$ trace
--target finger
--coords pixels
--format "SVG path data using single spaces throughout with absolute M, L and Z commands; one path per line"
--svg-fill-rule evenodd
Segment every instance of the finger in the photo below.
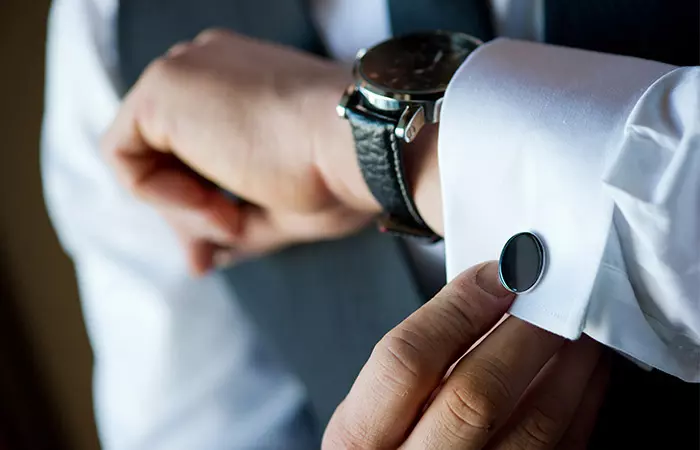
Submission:
M 162 129 L 160 133 L 149 133 L 148 139 L 144 134 L 145 127 L 138 122 L 137 115 L 138 107 L 142 102 L 138 85 L 127 95 L 111 125 L 102 137 L 100 146 L 104 155 L 107 160 L 117 165 L 118 173 L 121 177 L 127 176 L 126 181 L 132 182 L 140 180 L 144 175 L 152 171 L 154 160 L 150 154 L 156 152 L 162 152 L 167 153 L 169 149 L 168 142 Z M 158 117 L 160 114 L 154 114 L 155 103 L 150 102 L 149 117 Z M 149 155 L 147 159 L 143 155 Z
M 190 41 L 184 41 L 174 44 L 166 53 L 166 57 L 175 58 L 182 55 L 188 51 L 194 44 Z
M 217 249 L 217 245 L 205 240 L 199 239 L 191 242 L 188 246 L 188 257 L 190 269 L 193 275 L 198 276 L 204 275 L 214 267 L 214 256 Z
M 227 229 L 219 229 L 210 221 L 190 211 L 176 212 L 170 210 L 162 213 L 175 232 L 185 255 L 188 268 L 191 275 L 198 277 L 203 275 L 215 268 L 223 268 L 223 253 L 235 254 L 230 243 L 234 241 L 233 234 Z M 227 266 L 234 261 L 235 257 L 228 257 Z M 204 229 L 197 229 L 199 223 L 204 223 Z
M 191 242 L 187 242 L 189 266 L 194 275 L 199 276 L 215 268 L 220 269 L 253 257 L 279 250 L 294 243 L 305 241 L 306 231 L 310 227 L 316 226 L 314 217 L 306 218 L 296 225 L 293 218 L 274 216 L 267 211 L 252 204 L 236 202 L 231 213 L 227 214 L 227 207 L 211 209 L 212 215 L 206 215 L 201 211 L 185 210 L 175 211 L 170 209 L 165 212 L 166 218 L 185 236 L 189 237 Z
M 139 92 L 132 92 L 126 99 L 111 126 L 102 138 L 101 146 L 104 156 L 114 169 L 121 183 L 134 195 L 149 203 L 156 205 L 196 207 L 209 203 L 218 195 L 217 187 L 203 178 L 172 154 L 164 125 L 159 125 L 163 120 L 164 114 L 151 111 L 147 126 L 137 120 L 137 105 L 146 103 L 139 98 Z M 150 109 L 155 108 L 155 102 L 150 102 Z M 150 130 L 147 137 L 144 133 L 146 129 Z
M 120 181 L 132 194 L 144 201 L 156 206 L 200 207 L 222 196 L 218 187 L 198 174 L 172 154 L 151 147 L 144 141 L 134 126 L 124 130 L 126 126 L 119 117 L 108 135 L 103 139 L 103 151 Z
M 138 154 L 122 153 L 116 154 L 112 161 L 117 174 L 135 196 L 155 206 L 180 206 L 195 207 L 203 205 L 215 197 L 224 197 L 218 186 L 203 177 L 194 171 L 172 154 L 168 154 L 153 150 L 148 150 Z
M 489 442 L 488 449 L 504 450 L 514 448 L 538 450 L 549 450 L 554 448 L 568 427 L 576 411 L 599 359 L 601 349 L 601 345 L 584 335 L 579 341 L 567 343 L 557 355 L 549 361 L 530 386 L 514 412 L 496 438 Z
M 451 366 L 447 371 L 443 379 L 441 385 L 437 389 L 432 392 L 430 397 L 424 406 L 423 411 L 424 413 L 426 411 L 432 402 L 437 396 L 442 389 L 442 387 L 461 360 L 479 345 L 496 329 L 507 319 L 510 315 L 506 313 L 495 324 L 475 342 L 471 346 L 464 355 Z
M 497 323 L 475 343 L 472 346 L 468 351 L 468 353 L 470 352 L 483 342 L 486 338 L 487 339 L 490 334 L 497 329 L 509 316 L 510 318 L 510 314 L 506 313 L 503 317 L 501 317 Z
M 195 276 L 201 276 L 215 269 L 224 269 L 229 267 L 242 259 L 240 253 L 237 249 L 224 247 L 205 240 L 199 239 L 188 244 L 188 261 L 191 273 Z
M 101 148 L 104 156 L 113 166 L 119 179 L 133 194 L 150 202 L 156 201 L 193 204 L 202 203 L 214 190 L 215 186 L 196 173 L 189 165 L 184 163 L 173 154 L 183 133 L 183 124 L 189 125 L 190 116 L 197 117 L 189 108 L 182 107 L 179 103 L 186 103 L 191 95 L 181 88 L 178 65 L 171 57 L 164 57 L 151 63 L 136 85 L 128 94 L 111 125 L 101 139 Z M 171 51 L 183 53 L 186 43 L 175 45 Z
M 239 235 L 242 211 L 240 207 L 224 198 L 218 196 L 212 198 L 209 203 L 195 207 L 187 207 L 173 206 L 156 208 L 166 220 L 185 240 L 205 239 L 221 246 L 228 246 L 233 244 Z
M 233 248 L 219 248 L 212 254 L 212 264 L 213 268 L 222 269 L 226 268 L 234 264 L 238 260 L 239 256 L 239 251 Z
M 324 443 L 328 448 L 345 447 L 368 448 L 397 448 L 404 439 L 431 393 L 437 388 L 448 368 L 485 332 L 504 314 L 514 297 L 499 284 L 496 263 L 492 262 L 475 267 L 463 273 L 450 283 L 430 301 L 391 331 L 378 343 L 347 397 L 332 419 L 326 431 Z
M 194 42 L 199 45 L 207 45 L 215 42 L 233 38 L 237 36 L 230 31 L 222 28 L 210 28 L 201 32 L 195 37 Z
M 240 206 L 240 217 L 239 230 L 235 238 L 230 244 L 236 248 L 236 261 L 268 253 L 274 250 L 278 250 L 294 242 L 293 227 L 288 223 L 282 223 L 268 211 L 252 204 L 245 204 Z
M 241 228 L 241 208 L 239 203 L 228 198 L 219 188 L 205 180 L 190 170 L 183 170 L 167 165 L 159 165 L 140 182 L 136 188 L 131 190 L 137 197 L 156 208 L 168 218 L 173 218 L 173 225 L 181 223 L 183 228 L 187 229 L 192 237 L 209 238 L 212 242 L 223 245 L 233 241 Z
M 564 339 L 514 317 L 509 317 L 480 345 L 458 363 L 436 398 L 418 423 L 406 442 L 406 449 L 442 448 L 481 449 L 508 416 L 530 383 L 544 365 L 564 343 Z
M 249 203 L 240 206 L 240 218 L 239 231 L 234 243 L 238 254 L 237 258 L 254 256 L 274 251 L 293 244 L 338 238 L 361 229 L 370 220 L 371 216 L 359 215 L 353 212 L 334 209 L 315 213 L 298 213 L 281 210 L 268 210 Z
M 609 379 L 610 364 L 608 355 L 604 354 L 599 360 L 598 363 L 582 397 L 582 399 L 569 427 L 556 447 L 559 450 L 585 450 L 595 427 L 599 412 L 604 401 Z

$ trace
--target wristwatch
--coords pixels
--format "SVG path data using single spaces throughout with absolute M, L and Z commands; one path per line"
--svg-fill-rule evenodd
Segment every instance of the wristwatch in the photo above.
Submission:
M 349 121 L 352 128 L 360 170 L 371 192 L 384 210 L 379 219 L 380 230 L 437 241 L 440 237 L 426 224 L 415 205 L 405 174 L 404 161 L 405 144 L 412 142 L 420 132 L 424 125 L 438 122 L 443 98 L 449 82 L 456 71 L 464 61 L 481 43 L 478 39 L 462 33 L 445 31 L 431 31 L 412 34 L 394 38 L 358 53 L 353 69 L 354 81 L 346 90 L 337 107 L 338 114 Z

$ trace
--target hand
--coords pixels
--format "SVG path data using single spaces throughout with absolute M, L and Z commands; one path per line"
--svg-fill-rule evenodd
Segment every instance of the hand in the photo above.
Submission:
M 585 336 L 577 342 L 570 342 L 511 316 L 500 324 L 477 346 L 464 356 L 466 351 L 503 316 L 514 297 L 503 289 L 498 281 L 496 264 L 490 263 L 472 269 L 462 274 L 449 284 L 434 298 L 386 335 L 375 348 L 348 395 L 335 412 L 325 432 L 323 448 L 402 449 L 584 449 L 603 396 L 607 373 L 599 345 Z
M 353 141 L 348 124 L 335 116 L 335 106 L 350 79 L 347 69 L 331 62 L 290 49 L 257 41 L 223 31 L 206 31 L 192 42 L 177 45 L 150 66 L 128 95 L 115 121 L 103 139 L 103 150 L 122 183 L 139 198 L 157 208 L 175 230 L 186 248 L 192 271 L 202 274 L 217 262 L 226 262 L 274 250 L 293 243 L 339 237 L 354 232 L 366 224 L 379 209 L 362 180 L 355 158 Z M 246 201 L 233 201 L 222 193 L 223 188 Z

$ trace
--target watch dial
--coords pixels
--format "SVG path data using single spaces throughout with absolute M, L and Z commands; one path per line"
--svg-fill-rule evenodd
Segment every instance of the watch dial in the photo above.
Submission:
M 383 89 L 405 93 L 422 94 L 444 91 L 455 72 L 466 58 L 479 44 L 467 35 L 456 33 L 438 32 L 440 33 L 425 33 L 409 35 L 387 41 L 375 47 L 362 57 L 360 65 L 360 74 L 366 81 Z

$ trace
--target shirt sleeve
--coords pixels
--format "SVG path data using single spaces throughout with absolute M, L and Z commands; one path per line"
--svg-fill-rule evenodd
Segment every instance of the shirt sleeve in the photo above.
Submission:
M 195 279 L 188 276 L 185 258 L 173 234 L 155 213 L 123 191 L 99 155 L 98 140 L 118 109 L 113 38 L 117 2 L 108 0 L 57 0 L 53 4 L 49 19 L 45 113 L 42 142 L 42 170 L 47 207 L 62 244 L 75 263 L 85 320 L 95 357 L 94 388 L 96 420 L 104 449 L 152 449 L 313 448 L 312 432 L 297 421 L 305 402 L 303 387 L 269 356 L 223 280 L 216 275 Z
M 481 47 L 464 63 L 451 82 L 442 109 L 439 152 L 444 211 L 447 272 L 450 279 L 478 261 L 497 259 L 508 238 L 524 230 L 536 233 L 546 245 L 547 266 L 539 286 L 515 300 L 511 313 L 536 325 L 574 340 L 583 332 L 642 363 L 689 381 L 700 381 L 700 68 L 679 68 L 652 61 L 499 38 Z

